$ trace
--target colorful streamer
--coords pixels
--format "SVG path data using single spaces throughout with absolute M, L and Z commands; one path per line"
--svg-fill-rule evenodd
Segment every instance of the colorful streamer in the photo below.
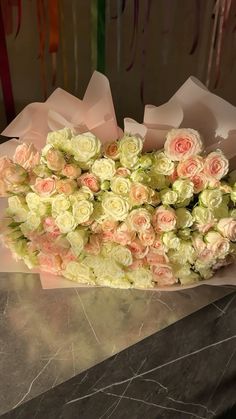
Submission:
M 0 75 L 2 87 L 7 123 L 10 123 L 15 116 L 15 108 L 13 94 L 11 79 L 7 48 L 6 41 L 6 37 L 4 28 L 4 24 L 2 8 L 0 4 Z

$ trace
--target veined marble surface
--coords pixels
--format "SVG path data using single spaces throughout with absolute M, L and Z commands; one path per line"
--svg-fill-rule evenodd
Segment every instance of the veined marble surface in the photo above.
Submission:
M 38 276 L 26 274 L 0 274 L 0 414 L 17 407 L 34 397 L 52 388 L 100 362 L 184 317 L 232 292 L 232 288 L 213 287 L 203 286 L 179 292 L 165 292 L 107 289 L 109 288 L 42 290 Z M 186 333 L 186 343 L 189 337 Z M 138 375 L 139 368 L 134 373 Z

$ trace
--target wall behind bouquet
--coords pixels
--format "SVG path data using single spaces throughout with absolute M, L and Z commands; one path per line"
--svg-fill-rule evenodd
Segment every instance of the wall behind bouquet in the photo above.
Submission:
M 97 62 L 98 55 L 103 54 L 103 65 L 99 64 L 110 81 L 118 119 L 121 125 L 124 116 L 129 116 L 141 121 L 143 114 L 143 104 L 149 103 L 159 105 L 166 101 L 191 74 L 205 83 L 208 79 L 210 89 L 236 106 L 236 2 L 227 0 L 114 0 L 21 0 L 22 10 L 19 34 L 15 37 L 17 22 L 17 2 L 13 0 L 1 0 L 2 7 L 8 6 L 13 14 L 12 29 L 6 35 L 7 47 L 14 100 L 17 113 L 30 102 L 43 101 L 45 94 L 49 95 L 58 85 L 81 98 Z M 49 53 L 52 32 L 51 7 L 58 7 L 59 40 L 57 52 Z M 4 128 L 6 121 L 3 97 L 1 92 L 0 113 L 0 129 Z M 44 65 L 46 83 L 42 81 L 42 69 Z M 53 75 L 57 78 L 53 84 Z

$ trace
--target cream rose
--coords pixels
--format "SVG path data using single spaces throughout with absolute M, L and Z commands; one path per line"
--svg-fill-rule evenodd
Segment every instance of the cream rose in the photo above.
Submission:
M 35 213 L 39 215 L 39 216 L 43 216 L 47 214 L 49 211 L 47 203 L 42 202 L 42 200 L 36 193 L 30 192 L 26 195 L 26 202 L 30 211 Z
M 199 197 L 199 200 L 201 204 L 207 208 L 214 210 L 216 208 L 220 207 L 220 206 L 222 203 L 222 192 L 218 189 L 208 189 L 210 190 L 206 190 L 202 191 Z
M 176 209 L 177 222 L 177 226 L 179 229 L 183 229 L 191 227 L 193 223 L 193 219 L 191 213 L 191 212 L 184 208 L 180 208 Z
M 199 154 L 202 150 L 203 144 L 200 136 L 198 132 L 192 129 L 186 129 L 180 128 L 182 129 L 173 129 L 168 132 L 164 146 L 165 152 L 170 159 L 174 161 L 180 161 L 189 157 L 195 155 Z
M 70 208 L 70 201 L 65 195 L 61 194 L 60 195 L 56 195 L 54 199 L 53 197 L 52 204 L 52 215 L 55 217 L 60 214 L 66 211 Z
M 92 202 L 86 200 L 82 200 L 75 203 L 73 204 L 72 208 L 72 212 L 75 220 L 77 224 L 79 224 L 86 223 L 90 218 L 93 212 L 93 206 Z
M 86 234 L 84 230 L 78 230 L 77 228 L 77 230 L 69 232 L 66 237 L 72 248 L 72 250 L 75 255 L 75 256 L 79 256 L 84 249 L 84 247 L 86 243 Z
M 217 227 L 217 228 L 222 235 L 231 241 L 234 242 L 236 241 L 236 220 L 232 217 L 228 217 L 230 218 L 223 218 L 218 222 Z
M 176 216 L 175 211 L 171 208 L 167 208 L 163 206 L 161 206 L 156 209 L 152 218 L 152 223 L 154 228 L 156 232 L 164 232 L 174 230 L 176 226 Z
M 178 202 L 182 202 L 188 199 L 192 198 L 194 190 L 194 186 L 192 182 L 188 179 L 179 179 L 175 181 L 172 186 L 173 190 L 178 194 Z
M 180 240 L 173 231 L 169 231 L 171 232 L 165 232 L 162 237 L 163 244 L 164 244 L 168 251 L 170 249 L 174 249 L 176 250 L 179 248 L 180 244 Z
M 77 135 L 77 136 L 72 137 L 71 142 L 72 150 L 76 161 L 87 163 L 90 160 L 98 156 L 100 152 L 101 146 L 101 144 L 99 140 L 90 132 L 85 132 L 87 133 Z
M 93 164 L 91 169 L 93 174 L 103 181 L 106 180 L 111 180 L 115 174 L 116 171 L 115 166 L 115 162 L 111 159 L 106 158 L 103 158 L 96 160 Z
M 60 229 L 61 233 L 65 234 L 68 233 L 76 228 L 77 224 L 72 214 L 68 211 L 64 211 L 64 212 L 60 214 L 56 217 L 55 222 L 58 228 Z
M 70 261 L 66 266 L 65 270 L 63 271 L 63 275 L 67 278 L 74 281 L 81 283 L 90 284 L 94 284 L 94 277 L 91 270 L 86 264 L 73 261 Z
M 154 153 L 154 163 L 153 167 L 154 171 L 158 174 L 166 175 L 170 175 L 174 172 L 175 166 L 173 161 L 169 159 L 165 153 L 164 152 Z
M 172 205 L 176 203 L 178 199 L 178 193 L 169 188 L 165 188 L 160 191 L 160 198 L 163 204 L 166 205 Z
M 131 157 L 138 156 L 141 152 L 143 147 L 143 143 L 142 139 L 136 136 L 129 136 L 125 135 L 119 142 L 119 152 L 124 156 Z
M 112 192 L 105 192 L 102 198 L 102 207 L 106 215 L 111 217 L 112 219 L 117 220 L 123 220 L 127 217 L 129 209 L 129 205 L 127 201 L 123 198 L 122 197 L 117 195 Z
M 204 165 L 204 172 L 207 176 L 212 177 L 219 180 L 223 177 L 228 173 L 229 163 L 225 156 L 224 155 L 220 150 L 217 150 L 217 151 L 210 153 L 205 160 Z
M 131 252 L 128 248 L 120 245 L 117 245 L 113 250 L 111 254 L 115 261 L 121 265 L 126 267 L 132 264 L 133 260 Z
M 128 195 L 131 187 L 131 182 L 129 179 L 119 176 L 115 176 L 111 181 L 110 186 L 112 191 L 117 194 L 119 195 L 126 196 Z

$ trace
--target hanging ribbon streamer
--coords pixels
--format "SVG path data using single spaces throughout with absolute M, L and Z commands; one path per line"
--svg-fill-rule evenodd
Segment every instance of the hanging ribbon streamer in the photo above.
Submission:
M 21 25 L 22 11 L 22 1 L 20 0 L 1 0 L 1 2 L 2 12 L 4 25 L 5 33 L 7 36 L 12 34 L 14 29 L 13 26 L 13 16 L 14 12 L 13 11 L 13 7 L 17 7 L 17 25 L 15 37 L 16 38 L 19 33 Z
M 15 116 L 15 108 L 11 81 L 10 70 L 6 41 L 4 26 L 3 16 L 1 4 L 0 5 L 0 75 L 1 81 L 5 108 L 7 123 L 10 123 Z
M 52 84 L 54 87 L 56 80 L 56 76 L 57 58 L 57 54 L 59 46 L 59 7 L 58 0 L 48 0 L 49 16 L 49 22 L 50 26 L 49 31 L 49 52 L 51 53 L 52 65 Z
M 79 65 L 78 60 L 78 35 L 77 30 L 78 26 L 77 21 L 77 9 L 76 5 L 77 1 L 75 0 L 73 0 L 72 5 L 72 14 L 73 26 L 74 44 L 74 54 L 75 72 L 75 93 L 78 93 L 78 83 L 79 85 L 78 76 Z
M 98 28 L 97 21 L 98 11 L 97 4 L 97 0 L 91 0 L 91 35 L 90 33 L 91 41 L 91 67 L 92 72 L 97 69 L 97 26 Z
M 68 91 L 68 71 L 67 67 L 66 50 L 66 43 L 65 26 L 65 18 L 64 13 L 63 0 L 60 0 L 59 10 L 60 18 L 60 37 L 61 41 L 62 57 L 63 77 L 63 85 L 66 91 L 67 89 Z
M 46 13 L 45 9 L 44 0 L 37 0 L 37 19 L 39 35 L 39 51 L 40 69 L 40 73 L 43 91 L 44 98 L 46 99 L 47 97 L 47 81 L 46 77 L 45 60 L 45 52 L 46 30 Z
M 105 40 L 106 12 L 106 1 L 104 0 L 97 0 L 98 3 L 97 8 L 97 70 L 101 72 L 101 73 L 105 73 Z

